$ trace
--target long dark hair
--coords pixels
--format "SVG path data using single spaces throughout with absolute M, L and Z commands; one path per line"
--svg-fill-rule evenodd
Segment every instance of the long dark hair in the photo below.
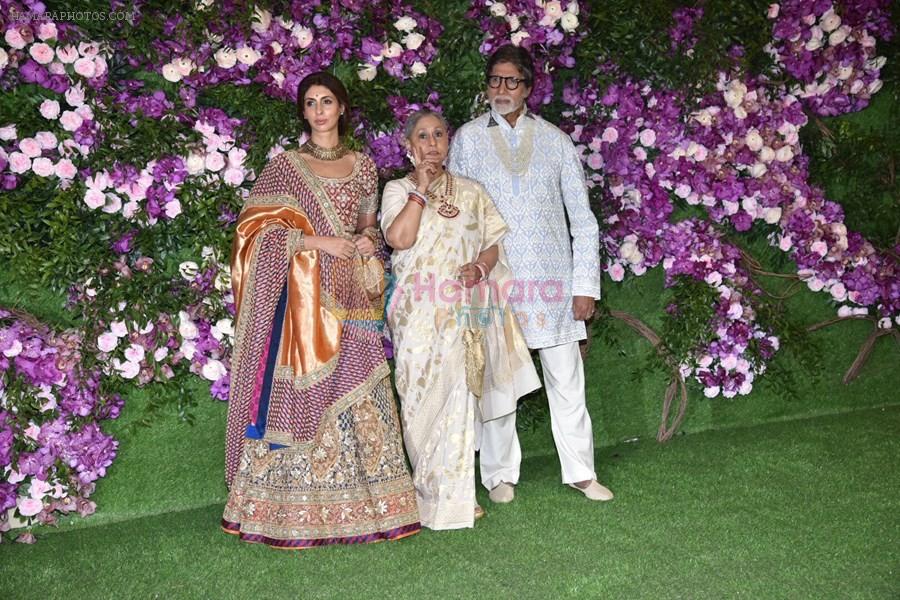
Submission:
M 339 119 L 338 129 L 339 136 L 343 137 L 349 129 L 350 121 L 350 106 L 348 93 L 342 82 L 332 74 L 324 71 L 318 71 L 308 75 L 299 83 L 297 94 L 297 108 L 304 132 L 311 133 L 311 127 L 303 116 L 305 95 L 312 86 L 318 85 L 329 89 L 336 98 L 343 109 L 343 113 Z

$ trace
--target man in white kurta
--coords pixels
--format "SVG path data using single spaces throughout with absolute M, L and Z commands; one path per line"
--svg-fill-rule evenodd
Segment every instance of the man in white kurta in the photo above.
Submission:
M 593 315 L 595 300 L 600 297 L 599 226 L 589 206 L 587 190 L 579 157 L 570 138 L 554 125 L 527 111 L 524 103 L 533 82 L 533 64 L 526 50 L 513 46 L 505 46 L 497 50 L 487 63 L 487 94 L 492 110 L 461 127 L 454 137 L 450 153 L 449 171 L 477 180 L 485 187 L 510 229 L 504 244 L 516 284 L 508 293 L 529 348 L 539 350 L 551 415 L 551 426 L 562 469 L 562 481 L 595 500 L 611 500 L 612 493 L 596 481 L 591 420 L 586 408 L 583 365 L 577 342 L 586 338 L 585 320 Z M 514 496 L 514 487 L 519 479 L 521 455 L 513 414 L 482 422 L 479 438 L 481 477 L 494 502 L 510 502 Z

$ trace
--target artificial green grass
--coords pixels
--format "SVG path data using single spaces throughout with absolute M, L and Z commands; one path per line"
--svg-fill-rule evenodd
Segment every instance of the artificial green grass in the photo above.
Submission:
M 157 465 L 174 463 L 170 473 L 136 472 L 140 465 L 122 460 L 97 494 L 104 512 L 116 503 L 108 489 L 130 487 L 140 476 L 156 480 L 153 497 L 169 499 L 165 506 L 142 517 L 43 536 L 35 546 L 4 544 L 0 549 L 0 598 L 94 598 L 423 598 L 515 597 L 522 598 L 896 598 L 900 593 L 899 472 L 893 467 L 900 447 L 900 406 L 688 435 L 663 446 L 646 440 L 603 449 L 598 454 L 599 475 L 618 495 L 612 503 L 594 504 L 559 483 L 557 458 L 549 451 L 525 459 L 517 500 L 510 505 L 494 506 L 478 491 L 489 515 L 472 530 L 424 533 L 402 541 L 363 546 L 284 551 L 244 544 L 218 530 L 222 501 L 196 506 L 196 489 L 213 489 L 221 479 L 219 448 L 204 447 L 203 438 L 149 435 L 133 439 L 134 453 L 154 456 Z M 202 419 L 194 429 L 219 429 Z

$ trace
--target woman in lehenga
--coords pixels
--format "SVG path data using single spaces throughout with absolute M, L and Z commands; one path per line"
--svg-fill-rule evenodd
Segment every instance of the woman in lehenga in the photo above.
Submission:
M 376 257 L 380 238 L 376 227 L 377 173 L 371 158 L 349 150 L 339 142 L 347 128 L 349 101 L 343 84 L 329 73 L 321 72 L 307 76 L 298 88 L 298 111 L 311 138 L 301 148 L 279 154 L 264 168 L 240 214 L 232 255 L 232 272 L 238 315 L 227 425 L 226 480 L 230 490 L 221 525 L 244 540 L 285 548 L 370 542 L 404 537 L 420 530 L 413 487 L 403 454 L 398 418 L 381 337 L 381 290 L 365 272 Z
M 513 283 L 501 242 L 508 228 L 482 186 L 470 179 L 450 175 L 442 166 L 448 151 L 448 125 L 441 115 L 424 109 L 410 116 L 403 131 L 416 168 L 408 177 L 388 182 L 383 194 L 381 224 L 388 244 L 394 248 L 392 263 L 396 286 L 390 299 L 387 318 L 395 348 L 395 383 L 400 397 L 405 446 L 411 462 L 422 525 L 434 529 L 470 528 L 484 512 L 475 500 L 475 472 L 476 428 L 482 421 L 499 417 L 516 410 L 516 399 L 541 386 L 523 336 L 505 298 Z

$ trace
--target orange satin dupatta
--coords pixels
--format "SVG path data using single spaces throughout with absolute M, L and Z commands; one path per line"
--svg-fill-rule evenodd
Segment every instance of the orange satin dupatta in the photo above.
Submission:
M 321 368 L 338 353 L 342 326 L 340 320 L 322 304 L 318 253 L 314 251 L 302 251 L 291 255 L 288 249 L 287 304 L 277 365 L 291 367 L 296 378 Z M 258 240 L 264 231 L 273 226 L 303 231 L 307 235 L 316 235 L 307 215 L 297 208 L 282 204 L 276 205 L 248 204 L 240 215 L 232 250 L 232 282 L 238 319 L 238 329 L 242 329 L 242 322 L 252 317 L 241 313 L 242 305 L 253 306 L 247 302 L 253 292 L 253 280 L 261 275 L 253 263 Z

